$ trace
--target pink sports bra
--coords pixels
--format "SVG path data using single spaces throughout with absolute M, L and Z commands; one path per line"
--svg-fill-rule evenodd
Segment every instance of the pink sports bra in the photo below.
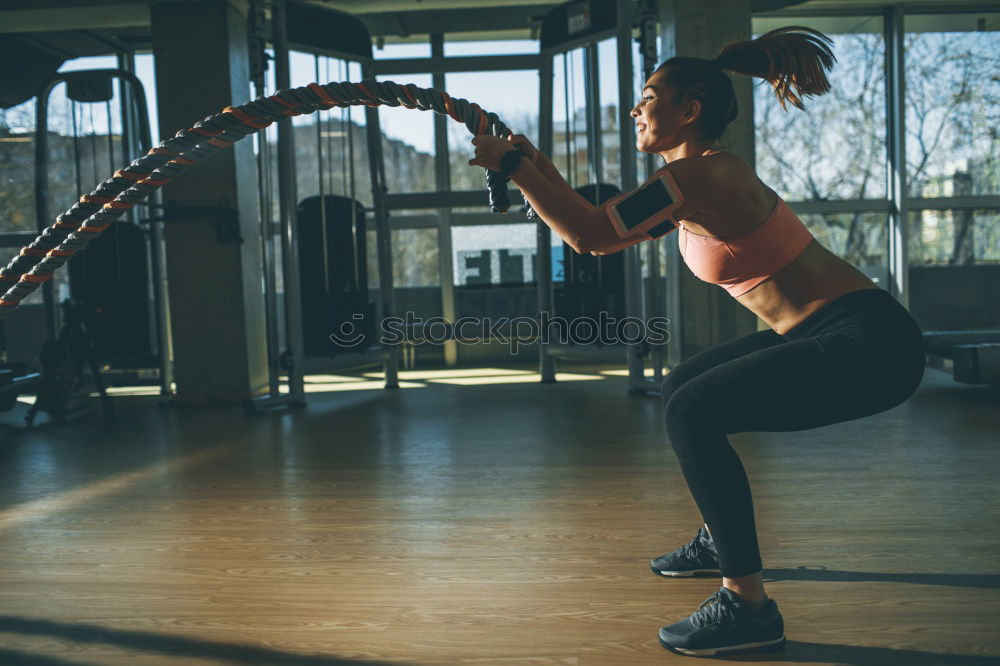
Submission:
M 759 226 L 747 233 L 725 239 L 697 234 L 689 231 L 682 223 L 678 240 L 681 255 L 694 274 L 701 280 L 722 286 L 734 297 L 741 296 L 768 279 L 798 256 L 813 241 L 813 235 L 782 199 L 778 197 L 775 207 L 767 219 Z

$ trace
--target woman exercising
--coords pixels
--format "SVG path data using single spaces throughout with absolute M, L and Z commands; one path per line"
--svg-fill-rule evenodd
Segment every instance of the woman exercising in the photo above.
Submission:
M 675 653 L 701 656 L 740 651 L 774 649 L 784 643 L 783 620 L 775 602 L 765 592 L 750 489 L 742 463 L 727 440 L 728 433 L 806 430 L 872 415 L 901 404 L 918 388 L 926 362 L 920 328 L 903 306 L 854 267 L 820 244 L 781 198 L 758 179 L 751 165 L 718 147 L 717 141 L 737 113 L 736 95 L 727 71 L 763 78 L 771 84 L 780 104 L 802 107 L 801 97 L 828 92 L 826 73 L 835 61 L 827 36 L 802 26 L 776 29 L 756 39 L 728 44 L 714 60 L 677 56 L 666 61 L 650 76 L 631 115 L 635 120 L 638 151 L 659 154 L 666 164 L 662 170 L 680 203 L 670 219 L 684 260 L 698 278 L 721 286 L 771 328 L 702 351 L 671 370 L 662 383 L 662 403 L 668 436 L 704 524 L 691 542 L 651 562 L 653 572 L 665 576 L 689 576 L 702 571 L 722 575 L 722 585 L 690 617 L 659 629 L 659 643 Z M 519 134 L 506 140 L 490 135 L 475 136 L 476 158 L 468 163 L 508 174 L 541 218 L 578 253 L 609 254 L 651 237 L 648 233 L 622 238 L 610 222 L 607 206 L 597 208 L 568 186 L 550 160 Z

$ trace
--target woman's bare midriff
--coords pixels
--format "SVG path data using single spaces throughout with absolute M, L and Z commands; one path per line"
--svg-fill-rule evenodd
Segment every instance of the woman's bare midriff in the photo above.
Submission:
M 825 304 L 845 294 L 862 289 L 878 288 L 876 284 L 851 264 L 838 257 L 814 239 L 798 257 L 777 272 L 769 279 L 736 299 L 760 318 L 776 332 L 783 335 Z
M 778 333 L 783 335 L 824 305 L 845 294 L 862 289 L 878 288 L 876 284 L 855 267 L 834 254 L 815 239 L 794 260 L 782 268 L 767 280 L 736 299 Z M 683 206 L 677 210 L 679 221 L 688 233 L 724 239 L 749 233 L 768 220 L 778 202 L 778 194 L 762 182 L 745 162 L 726 153 L 701 156 L 718 170 L 714 174 L 720 183 L 725 183 L 727 194 L 698 209 L 688 210 Z

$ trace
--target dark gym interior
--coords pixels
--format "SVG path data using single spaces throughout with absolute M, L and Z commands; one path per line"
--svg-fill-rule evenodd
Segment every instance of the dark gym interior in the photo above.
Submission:
M 767 593 L 781 605 L 787 640 L 781 652 L 726 658 L 765 664 L 980 665 L 1000 663 L 1000 503 L 995 492 L 1000 450 L 1000 10 L 986 2 L 823 0 L 5 0 L 0 10 L 0 395 L 0 665 L 433 664 L 633 666 L 691 661 L 658 645 L 656 629 L 694 611 L 719 580 L 653 577 L 648 561 L 688 539 L 702 522 L 664 429 L 661 386 L 674 367 L 706 350 L 769 326 L 724 291 L 697 278 L 681 260 L 675 233 L 602 256 L 577 252 L 540 220 L 517 188 L 472 165 L 474 117 L 529 137 L 579 195 L 596 206 L 643 183 L 663 163 L 635 149 L 631 110 L 655 66 L 674 55 L 712 57 L 722 45 L 791 24 L 828 34 L 837 56 L 829 93 L 784 113 L 766 83 L 733 78 L 740 114 L 723 136 L 725 149 L 752 165 L 824 245 L 894 297 L 920 326 L 926 351 L 925 374 L 912 398 L 880 414 L 805 431 L 731 434 L 751 482 Z M 667 321 L 666 339 L 609 340 L 580 328 L 550 338 L 534 325 L 546 315 L 569 321 Z M 284 114 L 284 120 L 209 132 L 229 108 Z M 173 176 L 161 183 L 135 165 L 156 151 Z M 63 257 L 71 229 L 98 229 L 83 250 Z M 198 141 L 196 161 L 167 153 Z M 33 279 L 51 260 L 61 263 L 49 279 Z

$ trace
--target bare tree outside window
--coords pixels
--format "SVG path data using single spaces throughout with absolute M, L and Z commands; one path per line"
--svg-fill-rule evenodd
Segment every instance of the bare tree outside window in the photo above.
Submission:
M 975 33 L 914 33 L 906 35 L 907 178 L 911 196 L 919 197 L 1000 194 L 1000 173 L 998 169 L 1000 141 L 1000 35 L 994 32 Z
M 1000 74 L 1000 36 L 995 32 L 920 32 L 906 35 L 907 176 L 910 195 L 916 197 L 962 197 L 1000 193 Z M 911 265 L 963 265 L 1000 262 L 1000 216 L 997 211 L 957 210 L 916 210 L 911 214 L 909 228 Z
M 763 180 L 787 200 L 869 199 L 885 197 L 885 105 L 884 44 L 881 34 L 830 35 L 838 61 L 830 75 L 831 91 L 825 95 L 805 100 L 805 111 L 792 108 L 782 110 L 767 82 L 755 80 L 754 104 L 755 110 L 757 168 Z
M 879 30 L 831 35 L 838 61 L 830 77 L 833 89 L 827 95 L 806 100 L 806 111 L 783 111 L 776 103 L 766 82 L 755 87 L 755 110 L 757 169 L 763 179 L 788 201 L 802 201 L 883 199 L 886 193 L 884 42 Z M 905 38 L 906 139 L 908 192 L 911 197 L 959 197 L 1000 193 L 1000 129 L 1000 39 L 996 32 L 908 33 Z M 994 210 L 914 210 L 909 217 L 910 265 L 1000 263 L 997 226 L 1000 219 Z M 807 224 L 826 247 L 861 268 L 884 265 L 885 216 L 863 211 L 806 216 Z
M 788 201 L 856 200 L 884 198 L 886 186 L 884 39 L 880 33 L 830 34 L 838 61 L 830 75 L 832 90 L 825 95 L 805 100 L 806 110 L 783 110 L 775 99 L 771 87 L 763 81 L 755 85 L 754 100 L 757 169 L 762 179 Z M 826 247 L 856 266 L 876 271 L 885 265 L 884 245 L 878 241 L 884 238 L 885 216 L 859 212 L 804 216 L 806 224 Z

